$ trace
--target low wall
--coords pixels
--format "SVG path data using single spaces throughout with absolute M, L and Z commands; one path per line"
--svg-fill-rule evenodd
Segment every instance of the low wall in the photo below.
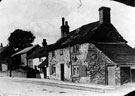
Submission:
M 9 77 L 9 72 L 7 71 L 4 72 L 0 71 L 0 77 Z

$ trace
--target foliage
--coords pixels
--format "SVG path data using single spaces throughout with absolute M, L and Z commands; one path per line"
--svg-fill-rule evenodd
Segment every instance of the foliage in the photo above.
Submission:
M 11 33 L 9 39 L 8 37 L 9 45 L 10 46 L 11 46 L 15 48 L 18 48 L 20 50 L 29 46 L 31 46 L 33 41 L 34 41 L 35 37 L 31 32 L 32 31 L 25 31 L 18 29 L 15 30 L 15 31 Z

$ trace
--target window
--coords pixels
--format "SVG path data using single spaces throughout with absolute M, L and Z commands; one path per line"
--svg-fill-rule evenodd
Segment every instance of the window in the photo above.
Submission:
M 62 55 L 63 55 L 63 49 L 60 49 L 59 54 Z
M 39 58 L 39 62 L 43 62 L 43 59 L 41 58 Z
M 56 73 L 56 68 L 55 64 L 54 64 L 50 66 L 50 74 L 52 74 Z
M 90 56 L 92 59 L 96 59 L 97 57 L 97 52 L 93 50 L 90 50 L 89 52 Z
M 55 51 L 52 51 L 52 57 L 55 57 Z
M 75 76 L 79 76 L 79 66 L 73 66 L 73 75 Z
M 78 53 L 79 51 L 79 45 L 77 44 L 78 45 L 74 45 L 73 48 L 73 53 Z

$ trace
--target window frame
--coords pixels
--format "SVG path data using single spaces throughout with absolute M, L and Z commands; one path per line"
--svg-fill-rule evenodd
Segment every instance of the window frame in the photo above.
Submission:
M 50 69 L 50 73 L 51 75 L 56 73 L 56 64 L 53 64 L 49 67 L 52 67 Z
M 73 73 L 73 76 L 77 76 L 75 77 L 79 76 L 79 66 L 77 65 L 73 65 L 73 71 L 72 69 Z
M 75 45 L 74 44 L 72 51 L 74 53 L 79 53 L 79 48 L 80 48 L 79 44 Z
M 55 57 L 55 51 L 52 51 L 52 57 Z
M 63 55 L 63 49 L 60 49 L 59 52 L 60 55 Z

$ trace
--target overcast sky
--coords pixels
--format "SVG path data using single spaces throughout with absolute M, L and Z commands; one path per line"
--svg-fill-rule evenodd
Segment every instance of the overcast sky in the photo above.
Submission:
M 111 9 L 111 20 L 112 24 L 116 27 L 120 34 L 127 40 L 129 45 L 130 45 L 135 48 L 135 8 L 133 7 L 127 6 L 123 4 L 116 2 L 108 0 L 3 0 L 0 4 L 0 43 L 3 43 L 5 46 L 8 42 L 7 39 L 10 35 L 10 33 L 19 28 L 20 29 L 31 31 L 36 37 L 34 44 L 41 44 L 43 38 L 46 38 L 48 43 L 53 43 L 58 39 L 60 38 L 60 34 L 61 18 L 64 17 L 68 20 L 71 32 L 74 29 L 79 27 L 85 24 L 100 20 L 99 19 L 99 14 L 98 9 L 102 6 L 110 7 Z

